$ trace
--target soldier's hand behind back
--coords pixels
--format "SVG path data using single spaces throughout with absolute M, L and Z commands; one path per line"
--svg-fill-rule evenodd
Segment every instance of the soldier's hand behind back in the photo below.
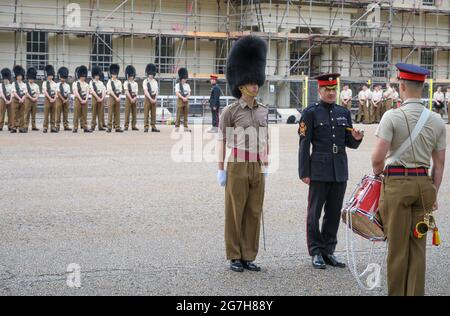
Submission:
M 301 181 L 306 184 L 309 185 L 310 185 L 311 180 L 310 180 L 309 176 L 308 178 L 302 178 Z

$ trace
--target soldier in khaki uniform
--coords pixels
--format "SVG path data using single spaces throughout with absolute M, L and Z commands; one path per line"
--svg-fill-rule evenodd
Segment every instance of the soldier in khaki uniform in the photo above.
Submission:
M 30 116 L 31 118 L 32 131 L 40 131 L 36 126 L 36 121 L 37 103 L 40 93 L 41 93 L 40 88 L 35 82 L 37 75 L 37 70 L 32 67 L 27 70 L 27 88 L 26 95 L 27 93 L 27 98 L 25 102 L 25 128 L 29 129 L 30 120 Z
M 63 121 L 64 131 L 69 131 L 73 130 L 69 126 L 68 115 L 69 117 L 69 104 L 71 89 L 70 91 L 70 86 L 67 81 L 69 75 L 69 71 L 67 67 L 62 67 L 58 70 L 58 74 L 60 81 L 57 85 L 57 90 L 56 113 L 56 127 L 59 133 L 61 124 L 61 115 L 63 115 Z
M 447 107 L 447 111 L 448 119 L 447 124 L 450 124 L 450 89 L 448 86 L 447 91 L 445 94 L 445 98 Z
M 134 132 L 139 130 L 136 125 L 137 123 L 137 104 L 139 95 L 138 94 L 138 84 L 135 80 L 136 74 L 136 70 L 134 66 L 130 65 L 125 68 L 126 79 L 127 79 L 124 83 L 124 89 L 126 98 L 125 105 L 125 121 L 124 130 L 128 132 L 130 120 L 130 113 L 131 117 L 132 129 Z
M 110 133 L 114 127 L 116 132 L 122 133 L 123 131 L 120 126 L 120 97 L 123 90 L 121 81 L 117 79 L 121 67 L 117 64 L 110 64 L 110 79 L 107 84 L 107 93 L 109 97 L 109 111 L 108 120 L 109 120 L 107 132 Z M 112 125 L 114 120 L 114 126 Z
M 106 88 L 104 84 L 101 80 L 103 73 L 100 67 L 94 66 L 92 69 L 92 79 L 89 84 L 90 88 L 91 97 L 92 103 L 92 113 L 91 130 L 94 131 L 96 127 L 97 123 L 97 117 L 98 121 L 99 131 L 105 131 L 104 118 L 104 102 L 106 94 Z
M 152 64 L 148 64 L 146 67 L 146 71 L 147 79 L 144 80 L 143 85 L 143 89 L 145 97 L 144 108 L 144 132 L 148 133 L 149 129 L 149 112 L 151 115 L 151 132 L 160 132 L 160 130 L 156 128 L 156 118 L 157 98 L 159 91 L 158 83 L 155 79 L 156 72 L 157 70 L 156 65 Z
M 344 85 L 343 89 L 341 93 L 340 98 L 342 101 L 342 106 L 346 107 L 349 110 L 351 110 L 352 104 L 352 100 L 353 94 L 351 88 L 350 90 L 348 85 Z
M 363 85 L 362 89 L 358 94 L 358 110 L 355 121 L 357 123 L 361 123 L 363 120 L 364 118 L 364 122 L 366 122 L 365 109 L 366 109 L 368 100 L 367 99 L 367 93 L 368 87 L 365 85 Z
M 233 95 L 238 101 L 226 107 L 220 117 L 217 148 L 218 156 L 218 171 L 217 178 L 220 185 L 225 187 L 225 239 L 227 260 L 230 260 L 230 270 L 237 272 L 242 272 L 246 269 L 252 271 L 261 271 L 260 267 L 253 263 L 258 253 L 259 247 L 260 227 L 264 197 L 266 169 L 268 165 L 268 108 L 255 100 L 259 89 L 265 82 L 265 70 L 267 50 L 266 44 L 261 38 L 254 36 L 249 36 L 241 39 L 234 44 L 227 61 L 227 80 Z M 231 151 L 225 171 L 224 169 L 225 155 L 227 146 Z
M 43 133 L 48 133 L 49 123 L 50 121 L 51 131 L 53 133 L 57 133 L 58 131 L 56 128 L 55 120 L 56 110 L 56 101 L 57 97 L 56 93 L 57 89 L 57 85 L 54 81 L 55 73 L 55 68 L 51 65 L 47 65 L 45 68 L 46 81 L 43 82 L 42 89 L 45 96 L 44 107 L 44 116 Z
M 25 111 L 26 91 L 27 87 L 23 80 L 24 80 L 25 76 L 25 71 L 23 67 L 18 65 L 13 68 L 16 80 L 13 85 L 12 92 L 13 99 L 12 104 L 12 110 L 14 118 L 13 128 L 10 133 L 20 132 L 21 133 L 26 133 L 29 131 L 25 127 L 24 117 Z
M 6 112 L 8 116 L 8 130 L 11 131 L 13 124 L 13 117 L 11 109 L 12 97 L 12 86 L 11 82 L 12 74 L 10 69 L 5 68 L 1 70 L 2 79 L 2 83 L 0 85 L 0 131 L 2 131 L 4 126 L 5 116 Z
M 180 127 L 181 119 L 182 114 L 184 118 L 184 132 L 192 132 L 188 127 L 189 102 L 189 98 L 191 94 L 191 90 L 190 86 L 187 82 L 188 78 L 188 70 L 185 68 L 180 68 L 178 72 L 179 78 L 179 83 L 177 83 L 175 87 L 175 92 L 177 97 L 177 107 L 176 120 L 175 125 L 177 133 Z
M 390 83 L 387 83 L 386 85 L 386 89 L 383 94 L 383 101 L 384 99 L 383 106 L 381 112 L 381 118 L 384 114 L 384 113 L 388 111 L 393 108 L 394 91 Z
M 440 85 L 438 88 L 437 86 L 437 90 L 433 95 L 433 110 L 437 113 L 441 115 L 441 117 L 443 117 L 445 113 L 445 96 L 443 92 L 442 93 L 442 88 Z
M 381 88 L 381 86 L 377 85 L 372 93 L 372 101 L 371 99 L 373 115 L 372 116 L 372 123 L 379 123 L 381 119 L 381 115 L 383 100 L 383 92 Z
M 86 80 L 88 73 L 88 69 L 84 66 L 79 66 L 76 71 L 76 76 L 78 80 L 72 84 L 72 89 L 74 96 L 74 112 L 73 133 L 77 133 L 79 124 L 80 124 L 85 133 L 90 133 L 93 131 L 88 128 L 87 119 L 89 92 L 90 89 L 88 83 L 87 85 Z
M 426 237 L 418 238 L 413 233 L 418 222 L 423 221 L 425 214 L 437 209 L 437 193 L 441 184 L 444 169 L 446 140 L 445 126 L 439 115 L 429 111 L 421 100 L 424 82 L 429 71 L 418 66 L 406 64 L 396 64 L 399 70 L 400 94 L 404 102 L 400 108 L 391 110 L 385 113 L 376 133 L 378 139 L 372 157 L 373 172 L 377 175 L 384 174 L 380 203 L 380 213 L 388 243 L 387 275 L 389 295 L 402 296 L 419 296 L 424 295 L 425 284 L 426 244 Z M 419 137 L 413 139 L 412 133 L 419 123 Z M 429 171 L 431 158 L 434 162 L 430 178 Z

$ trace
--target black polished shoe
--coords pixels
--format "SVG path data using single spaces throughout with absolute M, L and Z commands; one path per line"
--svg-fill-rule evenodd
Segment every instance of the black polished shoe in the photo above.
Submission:
M 251 271 L 257 272 L 261 271 L 261 268 L 252 262 L 250 261 L 241 260 L 242 265 L 244 269 Z
M 330 265 L 331 266 L 341 268 L 345 268 L 346 266 L 346 264 L 342 262 L 341 262 L 332 254 L 328 255 L 324 255 L 323 258 L 326 264 Z
M 84 129 L 84 133 L 91 133 L 94 132 L 90 129 Z
M 105 131 L 107 129 L 103 128 L 100 128 L 97 130 L 101 131 Z
M 243 272 L 244 270 L 244 268 L 240 260 L 231 260 L 230 265 L 230 269 L 235 272 Z
M 19 133 L 28 133 L 28 129 L 26 128 L 21 128 L 19 131 Z
M 47 133 L 49 131 L 47 129 L 43 129 L 43 133 Z
M 152 130 L 150 131 L 158 133 L 160 132 L 160 130 L 156 128 L 152 128 Z
M 51 133 L 58 133 L 58 129 L 54 128 L 51 128 Z
M 109 127 L 106 132 L 109 133 L 113 132 L 112 131 Z
M 134 127 L 133 126 L 132 131 L 138 131 L 140 130 L 136 127 Z
M 10 133 L 17 133 L 17 130 L 16 129 L 12 129 L 11 128 Z
M 147 129 L 146 127 L 144 130 L 144 133 L 148 133 L 149 131 L 148 127 Z
M 64 128 L 64 131 L 72 131 L 72 129 L 70 128 Z
M 39 131 L 41 129 L 37 128 L 32 128 L 32 131 Z
M 119 128 L 114 131 L 117 133 L 121 133 L 125 132 L 121 129 Z
M 124 131 L 128 131 L 129 129 L 130 128 L 126 127 L 125 126 Z
M 71 132 L 76 133 L 79 131 L 77 129 L 72 129 L 74 130 Z
M 0 131 L 3 131 L 3 127 L 0 127 Z
M 326 269 L 326 265 L 324 260 L 321 254 L 317 254 L 312 257 L 312 262 L 313 268 L 318 269 Z

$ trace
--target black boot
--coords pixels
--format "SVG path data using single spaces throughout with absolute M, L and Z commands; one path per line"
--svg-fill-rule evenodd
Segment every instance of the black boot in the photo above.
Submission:
M 242 260 L 241 262 L 244 269 L 251 271 L 257 272 L 261 271 L 261 268 L 252 262 L 250 261 L 246 261 Z
M 235 272 L 243 272 L 244 270 L 244 268 L 240 260 L 231 260 L 230 265 L 230 269 Z
M 154 132 L 159 133 L 160 131 L 160 130 L 156 128 L 152 128 L 152 132 Z
M 312 264 L 315 269 L 326 269 L 326 265 L 323 258 L 321 254 L 317 254 L 312 257 Z
M 330 255 L 324 255 L 323 258 L 326 264 L 330 265 L 331 266 L 341 268 L 345 268 L 346 266 L 346 264 L 342 262 L 341 262 L 332 254 L 328 254 Z

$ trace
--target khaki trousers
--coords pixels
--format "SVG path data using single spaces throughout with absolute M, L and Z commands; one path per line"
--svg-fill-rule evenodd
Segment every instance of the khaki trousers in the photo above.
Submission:
M 369 124 L 373 123 L 374 106 L 373 105 L 372 101 L 369 100 L 369 101 L 364 102 L 364 107 L 363 105 L 364 111 L 364 124 Z
M 103 124 L 105 123 L 104 118 L 104 102 L 98 102 L 96 98 L 92 95 L 92 114 L 91 129 L 93 130 L 96 128 L 97 124 L 97 119 L 99 128 L 103 128 L 107 127 Z
M 125 107 L 125 128 L 127 128 L 129 127 L 130 119 L 130 115 L 131 113 L 131 118 L 132 128 L 136 128 L 137 120 L 137 102 L 133 104 L 128 98 L 126 98 Z
M 32 101 L 28 98 L 27 97 L 25 104 L 25 128 L 29 129 L 30 119 L 31 116 L 31 125 L 32 129 L 36 129 L 36 119 L 37 107 L 37 103 Z
M 374 102 L 372 102 L 372 108 L 373 112 L 372 117 L 372 123 L 379 123 L 381 119 L 381 111 L 383 106 L 383 102 L 381 100 L 376 107 Z
M 79 98 L 75 98 L 74 103 L 74 111 L 73 128 L 74 130 L 78 130 L 79 125 L 81 125 L 81 129 L 88 129 L 87 120 L 88 104 L 81 104 L 81 102 L 77 99 Z
M 69 129 L 69 123 L 68 119 L 69 113 L 69 100 L 65 102 L 58 97 L 56 103 L 56 128 L 60 129 L 61 121 L 61 113 L 63 116 L 63 125 L 65 129 Z
M 152 103 L 147 99 L 149 98 L 145 98 L 144 107 L 144 128 L 147 129 L 149 128 L 149 117 L 151 114 L 151 126 L 152 128 L 156 128 L 156 107 L 157 107 L 156 103 Z
M 177 109 L 175 126 L 178 127 L 180 126 L 181 120 L 181 116 L 183 113 L 184 121 L 184 127 L 188 128 L 188 122 L 189 106 L 189 102 L 184 102 L 180 99 L 178 97 L 177 104 Z
M 8 128 L 13 128 L 13 124 L 14 120 L 13 114 L 11 110 L 11 104 L 6 104 L 4 100 L 1 97 L 0 102 L 0 127 L 2 127 L 4 126 L 5 118 L 5 114 L 7 114 L 8 120 Z
M 25 126 L 24 116 L 25 112 L 25 102 L 21 104 L 16 98 L 13 98 L 13 101 L 11 105 L 12 106 L 11 111 L 13 114 L 13 128 L 24 128 Z
M 364 114 L 366 101 L 359 101 L 358 111 L 356 117 L 356 123 L 361 123 L 364 117 L 365 120 L 365 118 Z
M 386 176 L 383 181 L 382 190 L 380 200 L 380 213 L 384 228 L 388 241 L 387 275 L 388 279 L 388 294 L 392 296 L 424 296 L 425 282 L 426 248 L 426 236 L 421 239 L 414 237 L 413 232 L 417 223 L 424 220 L 425 210 L 430 211 L 436 200 L 436 190 L 430 177 L 402 176 Z M 421 193 L 423 197 L 422 203 Z
M 119 102 L 115 100 L 111 95 L 109 98 L 108 121 L 109 120 L 108 124 L 108 128 L 111 129 L 113 128 L 118 129 L 120 128 L 120 100 Z M 113 120 L 114 122 L 114 126 L 113 125 Z
M 261 171 L 261 162 L 228 162 L 227 167 L 227 181 L 225 191 L 225 236 L 226 254 L 228 260 L 239 260 L 254 261 L 258 253 L 260 232 L 261 215 L 263 207 L 265 182 L 264 175 Z
M 44 107 L 44 122 L 43 127 L 44 129 L 48 129 L 49 127 L 49 117 L 50 119 L 50 128 L 55 128 L 56 105 L 56 101 L 55 103 L 51 103 L 48 98 L 45 98 Z

